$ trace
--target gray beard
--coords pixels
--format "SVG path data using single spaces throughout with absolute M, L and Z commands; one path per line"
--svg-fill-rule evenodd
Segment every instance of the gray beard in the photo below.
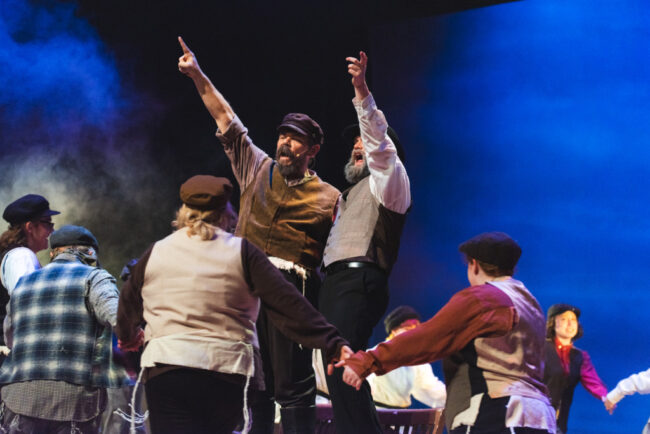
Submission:
M 364 166 L 356 167 L 352 159 L 344 166 L 344 172 L 346 180 L 351 184 L 355 184 L 357 183 L 370 174 L 367 163 L 364 160 Z
M 302 179 L 305 174 L 300 169 L 300 168 L 293 164 L 287 165 L 283 165 L 279 163 L 275 166 L 277 166 L 278 170 L 283 177 L 288 180 L 293 180 Z

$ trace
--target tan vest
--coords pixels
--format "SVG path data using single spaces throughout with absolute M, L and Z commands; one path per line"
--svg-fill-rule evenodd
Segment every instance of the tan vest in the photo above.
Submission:
M 248 343 L 258 347 L 255 323 L 259 310 L 259 298 L 253 296 L 244 278 L 241 257 L 241 239 L 218 229 L 216 240 L 204 241 L 197 237 L 187 237 L 187 229 L 182 229 L 157 242 L 154 246 L 146 268 L 142 295 L 144 303 L 144 318 L 147 324 L 145 331 L 145 341 L 176 334 L 185 334 L 219 341 Z
M 270 172 L 275 163 L 270 158 L 264 161 L 254 181 L 241 193 L 240 214 L 236 234 L 249 240 L 269 256 L 274 256 L 300 265 L 308 269 L 315 269 L 320 265 L 322 254 L 332 222 L 333 211 L 339 194 L 337 189 L 316 177 L 306 182 L 290 187 L 286 183 L 278 169 L 274 166 L 272 177 Z
M 547 389 L 543 382 L 545 333 L 545 319 L 537 300 L 525 287 L 522 282 L 513 279 L 489 282 L 488 284 L 497 287 L 511 299 L 519 317 L 519 321 L 512 331 L 505 336 L 492 338 L 477 338 L 468 345 L 473 345 L 474 354 L 466 358 L 460 353 L 444 360 L 443 365 L 447 387 L 446 419 L 449 428 L 455 416 L 461 411 L 469 407 L 473 391 L 484 391 L 492 398 L 500 398 L 508 396 L 520 396 L 538 399 L 548 404 Z
M 323 262 L 326 267 L 335 262 L 343 260 L 355 260 L 373 262 L 389 274 L 397 258 L 402 232 L 406 218 L 406 214 L 397 213 L 386 208 L 371 194 L 369 182 L 369 175 L 341 195 L 337 218 L 331 230 L 325 248 Z

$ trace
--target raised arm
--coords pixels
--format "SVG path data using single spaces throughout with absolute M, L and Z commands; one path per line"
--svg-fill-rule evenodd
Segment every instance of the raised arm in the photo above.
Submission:
M 355 93 L 353 104 L 357 113 L 363 147 L 370 175 L 370 190 L 374 197 L 384 206 L 394 212 L 405 214 L 411 205 L 410 182 L 405 168 L 397 153 L 397 145 L 388 134 L 388 124 L 382 111 L 378 109 L 373 97 L 369 90 L 366 80 L 366 72 L 368 61 L 366 53 L 361 51 L 358 59 L 354 57 L 347 57 L 348 70 Z
M 184 54 L 178 59 L 178 70 L 192 79 L 205 106 L 215 121 L 220 131 L 226 131 L 231 122 L 235 118 L 235 113 L 229 104 L 220 92 L 215 87 L 207 76 L 202 71 L 194 54 L 188 47 L 179 35 L 178 39 Z

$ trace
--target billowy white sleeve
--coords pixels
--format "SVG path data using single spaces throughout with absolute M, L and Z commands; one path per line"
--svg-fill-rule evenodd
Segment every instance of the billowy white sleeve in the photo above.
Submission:
M 614 389 L 607 394 L 607 399 L 614 404 L 620 401 L 625 395 L 631 395 L 635 393 L 644 394 L 650 393 L 650 369 L 633 375 L 620 381 Z
M 415 371 L 415 377 L 412 391 L 411 392 L 414 398 L 432 408 L 439 408 L 444 407 L 446 399 L 446 388 L 444 383 L 439 379 L 435 375 L 430 364 L 421 364 L 413 367 Z
M 370 190 L 374 197 L 385 207 L 394 212 L 405 214 L 411 204 L 410 182 L 403 163 L 398 157 L 395 145 L 387 133 L 388 124 L 382 111 L 377 108 L 374 98 L 371 94 L 362 100 L 352 99 L 359 121 L 360 131 L 370 175 Z

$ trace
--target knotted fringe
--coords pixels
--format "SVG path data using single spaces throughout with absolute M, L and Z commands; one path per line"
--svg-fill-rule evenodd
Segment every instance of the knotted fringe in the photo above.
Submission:
M 131 402 L 128 406 L 131 408 L 130 415 L 120 409 L 115 410 L 114 413 L 130 423 L 130 434 L 136 434 L 136 430 L 144 425 L 144 423 L 150 414 L 148 410 L 143 414 L 139 414 L 136 410 L 136 399 L 138 386 L 141 384 L 141 379 L 144 372 L 145 368 L 142 368 L 139 374 L 132 393 Z

